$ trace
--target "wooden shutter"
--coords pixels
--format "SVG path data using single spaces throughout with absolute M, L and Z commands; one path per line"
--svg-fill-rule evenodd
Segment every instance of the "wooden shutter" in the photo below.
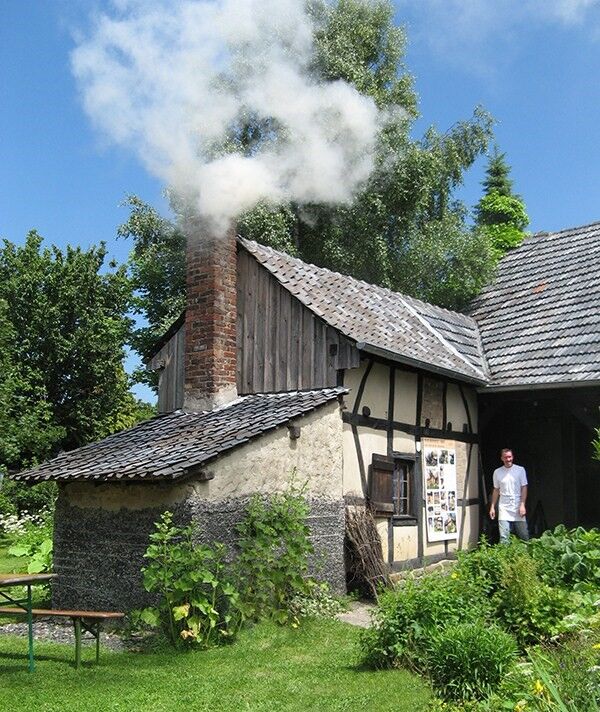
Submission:
M 393 493 L 393 484 L 394 462 L 393 458 L 374 454 L 371 467 L 369 489 L 369 495 L 370 501 L 375 513 L 385 516 L 393 516 L 394 512 Z

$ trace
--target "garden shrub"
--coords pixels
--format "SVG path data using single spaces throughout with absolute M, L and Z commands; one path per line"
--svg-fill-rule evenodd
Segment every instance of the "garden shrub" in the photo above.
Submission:
M 35 514 L 45 511 L 53 512 L 58 490 L 55 482 L 43 482 L 32 486 L 8 479 L 5 474 L 0 489 L 0 515 L 15 515 L 19 516 L 23 513 Z
M 239 535 L 238 545 L 239 551 L 236 568 L 242 596 L 249 616 L 254 619 L 272 618 L 282 623 L 296 620 L 289 603 L 297 596 L 310 596 L 312 585 L 308 577 L 308 560 L 314 550 L 310 540 L 307 519 L 309 511 L 307 502 L 300 491 L 290 488 L 288 492 L 276 494 L 267 499 L 257 495 L 251 499 L 245 517 L 237 527 Z
M 504 678 L 497 690 L 488 700 L 486 706 L 482 706 L 482 710 L 493 712 L 502 709 L 516 710 L 520 712 L 599 712 L 600 689 L 597 665 L 599 655 L 590 644 L 578 639 L 573 638 L 556 645 L 531 648 L 526 659 L 518 663 Z
M 386 667 L 399 663 L 421 671 L 426 668 L 426 643 L 434 632 L 447 626 L 463 622 L 472 623 L 489 619 L 491 612 L 489 599 L 482 595 L 481 589 L 470 580 L 462 577 L 457 571 L 450 574 L 429 574 L 417 579 L 407 579 L 394 589 L 383 592 L 373 616 L 373 625 L 361 636 L 361 647 L 363 662 L 370 667 Z
M 524 552 L 513 559 L 502 563 L 502 575 L 499 587 L 491 598 L 497 618 L 504 628 L 513 634 L 521 647 L 549 638 L 558 632 L 560 623 L 569 610 L 570 604 L 569 594 L 563 590 L 551 587 L 539 578 L 535 561 Z
M 155 531 L 150 536 L 151 543 L 144 556 L 150 561 L 142 571 L 144 585 L 147 591 L 158 594 L 159 598 L 157 605 L 137 612 L 136 619 L 153 627 L 161 627 L 174 646 L 186 641 L 206 647 L 233 639 L 243 620 L 242 609 L 238 589 L 233 585 L 225 558 L 225 546 L 217 544 L 210 546 L 195 542 L 195 530 L 193 526 L 180 527 L 173 524 L 173 514 L 166 511 L 155 525 Z
M 294 619 L 307 618 L 333 618 L 347 609 L 340 599 L 331 594 L 328 584 L 324 582 L 318 582 L 308 579 L 308 593 L 302 594 L 298 594 L 291 598 L 289 605 L 290 612 Z
M 526 555 L 526 547 L 525 543 L 511 536 L 510 542 L 501 546 L 491 545 L 483 536 L 475 550 L 458 552 L 458 563 L 455 571 L 462 577 L 473 581 L 486 595 L 491 596 L 500 588 L 506 564 Z
M 449 626 L 432 635 L 427 646 L 427 670 L 436 691 L 444 698 L 457 701 L 480 700 L 488 696 L 500 682 L 517 657 L 517 646 L 513 637 L 496 626 L 480 622 L 472 622 Z
M 581 527 L 569 530 L 563 525 L 559 525 L 552 531 L 545 532 L 540 538 L 532 540 L 529 544 L 529 549 L 533 558 L 538 562 L 540 574 L 549 584 L 559 583 L 567 587 L 575 587 L 580 590 L 600 588 L 600 530 L 596 529 L 587 530 Z

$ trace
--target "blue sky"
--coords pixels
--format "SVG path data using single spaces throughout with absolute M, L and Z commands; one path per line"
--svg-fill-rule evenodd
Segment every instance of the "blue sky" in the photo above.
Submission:
M 600 154 L 600 2 L 593 0 L 395 0 L 398 21 L 406 25 L 409 43 L 406 64 L 414 75 L 423 117 L 416 128 L 419 133 L 432 123 L 442 130 L 469 116 L 476 105 L 481 104 L 495 116 L 497 142 L 512 166 L 516 190 L 525 198 L 533 230 L 556 230 L 599 220 Z M 160 209 L 166 210 L 161 183 L 146 172 L 134 155 L 105 141 L 93 127 L 82 108 L 78 87 L 69 67 L 77 33 L 86 26 L 91 8 L 107 6 L 90 0 L 2 0 L 0 7 L 0 236 L 21 243 L 29 229 L 36 228 L 50 243 L 87 245 L 104 240 L 115 257 L 125 259 L 129 245 L 116 239 L 116 229 L 128 213 L 119 205 L 127 193 L 136 193 Z M 483 167 L 481 160 L 468 177 L 460 195 L 471 206 L 479 198 Z

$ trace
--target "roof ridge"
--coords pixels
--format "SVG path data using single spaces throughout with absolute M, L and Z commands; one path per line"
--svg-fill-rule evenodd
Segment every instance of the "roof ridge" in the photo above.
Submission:
M 486 374 L 478 369 L 450 343 L 438 331 L 425 317 L 422 317 L 412 305 L 408 304 L 402 294 L 400 296 L 406 307 L 437 339 L 452 353 L 462 361 L 468 365 L 468 367 L 485 379 L 486 378 Z

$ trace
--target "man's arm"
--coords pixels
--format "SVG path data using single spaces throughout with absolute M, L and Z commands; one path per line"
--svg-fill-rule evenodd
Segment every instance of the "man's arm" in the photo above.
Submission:
M 500 492 L 499 488 L 494 487 L 492 491 L 490 508 L 489 509 L 489 513 L 490 519 L 494 520 L 496 516 L 496 512 L 495 508 L 499 497 Z
M 519 510 L 519 515 L 522 517 L 526 516 L 526 503 L 528 491 L 528 486 L 524 484 L 521 488 L 521 500 Z

